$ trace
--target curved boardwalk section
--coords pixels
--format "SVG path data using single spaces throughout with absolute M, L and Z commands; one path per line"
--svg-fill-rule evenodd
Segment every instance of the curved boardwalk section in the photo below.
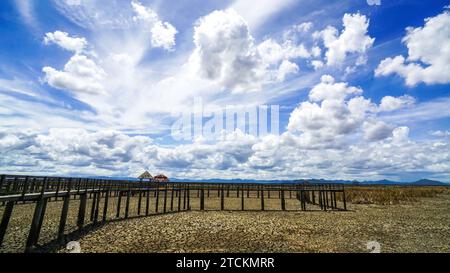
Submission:
M 335 211 L 346 210 L 345 191 L 343 185 L 333 184 L 255 184 L 181 183 L 160 183 L 140 181 L 112 180 L 81 178 L 21 176 L 0 175 L 0 210 L 2 214 L 0 226 L 0 251 L 29 252 L 43 249 L 46 245 L 67 243 L 68 237 L 76 236 L 96 229 L 108 222 L 133 218 L 188 211 L 235 211 L 284 211 L 289 212 L 314 210 L 321 211 L 331 210 Z

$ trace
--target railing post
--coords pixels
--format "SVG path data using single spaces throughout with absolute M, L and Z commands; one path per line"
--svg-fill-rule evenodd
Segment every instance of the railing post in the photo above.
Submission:
M 188 186 L 187 191 L 187 210 L 191 210 L 190 201 L 190 190 Z
M 244 189 L 242 186 L 241 191 L 242 191 L 241 194 L 241 210 L 244 211 L 245 209 L 244 204 L 245 206 L 244 195 Z
M 204 208 L 204 197 L 205 199 L 204 193 L 204 189 L 202 189 L 204 188 L 200 189 L 200 210 L 202 210 L 203 212 Z
M 89 195 L 91 196 L 89 197 L 92 197 L 92 202 L 90 214 L 90 221 L 92 222 L 94 220 L 94 216 L 96 208 L 97 200 L 96 202 L 97 198 L 97 194 L 94 192 L 92 196 L 92 191 Z
M 221 210 L 224 210 L 225 209 L 224 204 L 224 191 L 223 186 L 222 184 L 221 191 Z
M 343 200 L 344 210 L 347 210 L 346 201 L 346 197 L 344 185 L 342 191 L 343 196 Z
M 155 208 L 155 212 L 158 213 L 159 209 L 159 184 L 156 184 L 156 193 Z
M 286 210 L 285 205 L 285 195 L 284 190 L 282 190 L 280 191 L 281 199 L 281 208 L 284 212 Z
M 139 192 L 138 205 L 138 209 L 137 214 L 140 215 L 141 215 L 141 209 L 142 193 L 142 183 L 143 179 L 140 179 L 139 186 Z
M 164 189 L 164 197 L 163 208 L 163 212 L 166 213 L 167 203 L 167 195 L 168 189 L 168 185 L 166 182 Z
M 131 194 L 131 182 L 129 182 L 128 187 L 126 202 L 125 213 L 125 218 L 126 220 L 129 216 L 129 210 Z
M 0 226 L 0 247 L 2 246 L 7 229 L 13 210 L 14 204 L 16 202 L 12 201 L 8 201 L 4 210 L 1 223 Z
M 57 239 L 59 243 L 62 243 L 64 239 L 64 233 L 67 219 L 69 207 L 70 196 L 71 184 L 72 180 L 70 177 L 69 182 L 69 183 L 66 195 L 64 197 L 63 205 L 61 214 L 58 232 L 58 237 Z
M 57 181 L 56 194 L 55 201 L 59 200 L 58 199 L 58 195 L 60 190 L 61 184 L 61 178 L 58 178 Z
M 0 195 L 2 192 L 5 179 L 5 175 L 1 175 L 0 178 Z
M 101 197 L 101 191 L 99 188 L 98 191 L 95 195 L 97 196 L 95 200 L 96 200 L 96 203 L 94 215 L 94 223 L 97 223 L 98 222 L 99 212 L 99 208 Z
M 119 218 L 120 217 L 121 207 L 122 196 L 122 192 L 119 188 L 118 193 L 118 199 L 116 211 L 116 218 Z
M 183 210 L 186 210 L 187 196 L 187 188 L 188 187 L 184 186 L 183 191 Z
M 102 222 L 106 222 L 107 218 L 107 214 L 109 201 L 110 190 L 111 186 L 110 182 L 108 182 L 105 198 L 103 212 Z
M 171 194 L 170 207 L 170 211 L 173 211 L 174 193 L 174 187 L 172 184 L 171 189 Z
M 27 191 L 28 185 L 29 177 L 26 177 L 24 183 L 21 196 L 21 200 L 22 200 L 24 204 L 25 202 L 25 200 L 24 199 Z
M 26 245 L 26 252 L 31 252 L 34 248 L 38 242 L 39 238 L 40 230 L 41 230 L 45 214 L 45 212 L 47 204 L 47 198 L 41 198 L 36 204 L 34 213 L 31 226 Z
M 263 211 L 265 210 L 264 197 L 264 190 L 265 189 L 261 188 L 260 196 L 261 202 L 261 210 Z
M 149 213 L 150 203 L 150 192 L 151 192 L 149 188 L 147 188 L 146 193 L 146 216 L 148 216 L 150 212 Z
M 323 204 L 322 195 L 322 191 L 319 187 L 318 194 L 318 196 L 319 200 L 318 200 L 320 208 L 321 208 L 322 211 L 323 209 Z
M 178 211 L 181 211 L 181 194 L 180 189 L 177 189 L 176 192 L 177 192 L 178 200 Z
M 78 229 L 82 229 L 84 225 L 85 215 L 86 212 L 87 198 L 88 197 L 86 193 L 82 193 L 80 196 L 80 204 L 79 208 L 78 215 L 77 223 Z

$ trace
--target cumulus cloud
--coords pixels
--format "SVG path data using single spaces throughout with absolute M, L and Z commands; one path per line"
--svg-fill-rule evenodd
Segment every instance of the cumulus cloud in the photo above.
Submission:
M 226 10 L 217 10 L 198 20 L 194 32 L 195 49 L 190 58 L 190 64 L 201 77 L 215 82 L 227 89 L 237 92 L 259 90 L 266 84 L 285 80 L 286 75 L 298 73 L 300 69 L 294 61 L 298 59 L 307 59 L 318 56 L 322 53 L 319 47 L 308 49 L 301 43 L 297 43 L 291 39 L 286 38 L 281 41 L 269 38 L 257 45 L 250 32 L 247 22 L 233 9 Z
M 324 147 L 340 145 L 339 141 L 345 136 L 357 133 L 370 114 L 376 111 L 376 106 L 368 100 L 360 96 L 363 91 L 359 88 L 350 86 L 346 83 L 336 83 L 334 78 L 328 74 L 321 77 L 321 82 L 312 88 L 309 94 L 310 101 L 302 102 L 291 114 L 287 128 L 291 132 L 301 132 L 299 142 L 306 147 Z
M 75 53 L 61 70 L 50 67 L 44 67 L 45 82 L 56 88 L 96 97 L 91 106 L 96 107 L 95 119 L 78 111 L 61 111 L 51 110 L 31 103 L 14 105 L 1 94 L 3 103 L 0 115 L 25 114 L 29 124 L 43 123 L 45 128 L 56 126 L 86 127 L 94 130 L 59 128 L 28 133 L 0 132 L 0 169 L 9 172 L 28 172 L 54 174 L 66 174 L 135 176 L 144 169 L 166 172 L 171 176 L 198 178 L 228 177 L 251 178 L 306 178 L 310 177 L 364 179 L 392 174 L 401 176 L 420 172 L 445 176 L 449 166 L 450 146 L 446 138 L 416 142 L 410 139 L 408 127 L 397 127 L 404 121 L 381 119 L 385 112 L 414 108 L 410 114 L 421 117 L 449 114 L 442 110 L 448 101 L 422 109 L 413 107 L 414 99 L 408 96 L 397 97 L 385 96 L 378 106 L 363 96 L 363 89 L 344 82 L 339 82 L 331 76 L 324 76 L 318 84 L 311 88 L 307 101 L 301 102 L 291 114 L 287 132 L 279 136 L 271 135 L 258 139 L 237 131 L 210 142 L 198 139 L 191 143 L 174 146 L 157 144 L 148 136 L 126 135 L 125 131 L 155 133 L 160 122 L 168 117 L 160 114 L 188 105 L 186 98 L 199 94 L 216 95 L 222 88 L 234 91 L 259 90 L 263 84 L 281 82 L 300 72 L 304 63 L 318 69 L 326 65 L 338 65 L 354 54 L 359 65 L 365 62 L 364 55 L 374 42 L 366 33 L 369 22 L 365 16 L 357 14 L 344 16 L 344 27 L 342 31 L 327 29 L 317 36 L 330 43 L 323 48 L 326 59 L 322 59 L 322 50 L 297 38 L 313 32 L 313 25 L 309 22 L 292 27 L 298 36 L 285 35 L 281 38 L 265 36 L 261 43 L 255 41 L 247 24 L 248 18 L 230 10 L 217 11 L 200 19 L 196 25 L 194 38 L 195 48 L 189 64 L 198 65 L 196 71 L 207 83 L 191 78 L 182 64 L 187 58 L 180 58 L 146 63 L 141 61 L 151 47 L 158 47 L 168 50 L 174 49 L 176 30 L 172 25 L 161 20 L 154 10 L 137 2 L 110 1 L 116 12 L 110 14 L 110 7 L 99 1 L 54 1 L 68 3 L 75 10 L 69 16 L 79 16 L 75 21 L 85 26 L 97 20 L 89 29 L 95 31 L 95 38 L 89 41 L 60 31 L 47 34 L 44 39 L 45 44 L 54 44 Z M 272 94 L 286 90 L 278 85 L 262 95 L 256 94 L 234 94 L 219 98 L 219 103 L 236 101 L 265 102 L 273 98 L 283 99 Z M 311 85 L 315 75 L 308 75 L 302 88 L 297 85 L 288 87 L 296 91 Z M 99 127 L 106 126 L 124 131 L 98 131 Z M 20 123 L 15 117 L 5 125 L 13 127 Z M 90 55 L 84 51 L 89 47 L 99 53 Z M 101 27 L 107 25 L 116 31 L 105 30 Z M 117 12 L 118 2 L 124 11 Z M 37 112 L 45 112 L 41 117 Z
M 166 50 L 173 50 L 176 43 L 175 37 L 178 32 L 174 26 L 167 22 L 160 21 L 158 14 L 150 8 L 146 7 L 137 1 L 133 0 L 131 4 L 136 15 L 132 19 L 137 22 L 142 21 L 148 24 L 151 34 L 151 42 L 153 47 L 159 48 L 163 48 Z
M 277 81 L 282 82 L 284 81 L 287 75 L 291 74 L 295 74 L 299 72 L 299 68 L 298 65 L 287 60 L 284 60 L 281 64 L 278 70 Z
M 321 38 L 327 50 L 325 54 L 328 66 L 342 65 L 346 59 L 347 55 L 352 53 L 361 54 L 365 54 L 368 49 L 371 48 L 375 40 L 368 35 L 369 21 L 366 16 L 357 13 L 355 14 L 345 14 L 343 18 L 343 24 L 344 28 L 340 34 L 335 27 L 329 26 L 325 29 L 319 32 L 315 32 L 313 36 L 317 39 Z
M 62 71 L 60 71 L 48 66 L 43 68 L 43 72 L 45 73 L 45 81 L 52 87 L 72 92 L 76 92 L 92 94 L 103 94 L 105 91 L 103 84 L 106 74 L 102 68 L 97 65 L 94 61 L 83 55 L 76 54 L 67 62 Z
M 407 95 L 403 95 L 405 96 L 397 97 L 387 96 L 383 97 L 379 106 L 379 110 L 382 112 L 388 112 L 398 110 L 407 107 L 409 107 L 415 104 L 415 98 L 411 96 Z
M 191 56 L 191 62 L 202 77 L 218 82 L 227 88 L 239 91 L 259 89 L 260 85 L 261 70 L 253 38 L 249 32 L 248 26 L 244 19 L 232 9 L 221 11 L 215 11 L 200 19 L 195 27 L 194 34 L 195 51 Z
M 448 179 L 443 173 L 450 167 L 450 140 L 431 140 L 416 142 L 409 138 L 409 127 L 399 127 L 392 130 L 383 129 L 386 125 L 377 121 L 372 124 L 366 123 L 367 136 L 374 139 L 369 142 L 356 140 L 337 148 L 311 149 L 303 146 L 298 137 L 288 132 L 280 136 L 269 135 L 261 139 L 256 139 L 239 131 L 228 134 L 214 142 L 199 141 L 174 147 L 160 146 L 147 136 L 131 136 L 112 130 L 99 132 L 64 128 L 53 129 L 46 133 L 40 132 L 0 132 L 0 171 L 5 172 L 18 172 L 67 175 L 111 175 L 136 177 L 144 169 L 167 173 L 170 177 L 191 178 L 212 178 L 216 177 L 265 179 L 284 178 L 288 179 L 309 178 L 376 179 L 383 178 L 416 177 L 418 173 Z
M 315 70 L 317 70 L 323 67 L 324 65 L 324 63 L 322 61 L 318 60 L 315 60 L 311 61 L 311 64 Z
M 312 22 L 306 22 L 299 24 L 294 26 L 294 27 L 297 31 L 306 32 L 310 31 L 314 25 Z
M 400 55 L 393 58 L 387 58 L 381 61 L 375 72 L 375 76 L 387 76 L 395 73 L 405 79 L 406 85 L 410 86 L 414 86 L 422 82 L 426 84 L 443 84 L 450 83 L 450 73 L 448 73 L 450 66 L 450 51 L 448 46 L 450 43 L 450 15 L 447 10 L 441 14 L 431 18 L 427 18 L 423 27 L 414 28 L 412 27 L 407 28 L 407 34 L 402 40 L 408 49 L 408 58 Z
M 88 44 L 85 38 L 71 37 L 70 37 L 68 33 L 60 31 L 56 31 L 52 33 L 49 33 L 51 32 L 45 34 L 44 41 L 45 44 L 55 44 L 66 50 L 71 51 L 78 53 L 82 51 L 86 48 Z
M 321 81 L 318 85 L 314 86 L 312 90 L 310 91 L 309 96 L 310 100 L 314 101 L 333 100 L 342 100 L 351 95 L 360 95 L 363 91 L 359 88 L 351 86 L 348 86 L 348 83 L 335 83 L 335 79 L 329 75 L 325 75 L 321 77 Z
M 277 63 L 281 60 L 303 58 L 311 58 L 312 53 L 307 50 L 303 44 L 296 45 L 290 40 L 286 40 L 283 44 L 279 44 L 279 43 L 272 39 L 267 39 L 258 45 L 258 51 L 261 57 L 264 62 L 270 64 Z
M 18 146 L 21 142 L 21 141 L 18 136 L 17 136 L 13 134 L 0 134 L 0 148 L 5 150 L 8 149 L 12 149 Z
M 380 121 L 373 121 L 372 120 L 364 122 L 363 126 L 364 136 L 365 139 L 371 141 L 376 141 L 388 138 L 388 137 L 392 136 L 392 132 L 394 128 L 393 126 L 385 123 L 386 122 Z

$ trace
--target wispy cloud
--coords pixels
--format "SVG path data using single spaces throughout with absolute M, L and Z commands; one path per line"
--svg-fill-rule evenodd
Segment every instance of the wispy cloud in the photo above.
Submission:
M 294 3 L 299 4 L 299 1 L 295 0 L 280 0 L 276 1 L 268 0 L 260 0 L 257 4 L 258 8 L 255 8 L 255 2 L 244 0 L 236 0 L 230 7 L 237 11 L 247 22 L 252 30 L 256 31 L 256 29 L 272 16 L 278 13 L 287 8 Z
M 14 0 L 15 5 L 23 20 L 27 25 L 33 28 L 37 28 L 38 26 L 38 22 L 35 17 L 34 9 L 35 1 L 31 0 Z

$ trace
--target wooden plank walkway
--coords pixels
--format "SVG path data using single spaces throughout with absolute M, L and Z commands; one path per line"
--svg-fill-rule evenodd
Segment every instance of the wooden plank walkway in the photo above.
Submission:
M 62 202 L 61 211 L 57 229 L 57 240 L 61 243 L 65 242 L 67 217 L 69 213 L 69 205 L 76 199 L 78 207 L 77 223 L 78 229 L 82 230 L 88 222 L 94 225 L 120 219 L 193 210 L 257 210 L 264 211 L 269 209 L 273 210 L 273 201 L 279 202 L 276 210 L 285 211 L 291 211 L 287 207 L 287 201 L 298 203 L 293 211 L 307 211 L 313 206 L 324 211 L 329 210 L 346 210 L 345 191 L 344 186 L 339 184 L 311 184 L 307 183 L 295 184 L 258 184 L 242 183 L 236 184 L 206 183 L 159 183 L 143 181 L 94 179 L 88 178 L 0 175 L 0 205 L 4 207 L 0 225 L 0 248 L 2 246 L 15 206 L 26 204 L 34 204 L 34 211 L 31 221 L 26 246 L 26 252 L 31 252 L 36 248 L 44 219 L 48 202 Z M 137 202 L 137 210 L 130 210 L 130 201 Z M 254 204 L 256 200 L 260 205 L 256 208 L 250 208 L 249 203 Z M 110 201 L 114 201 L 115 207 L 110 206 Z M 150 201 L 154 202 L 154 207 L 151 206 Z

